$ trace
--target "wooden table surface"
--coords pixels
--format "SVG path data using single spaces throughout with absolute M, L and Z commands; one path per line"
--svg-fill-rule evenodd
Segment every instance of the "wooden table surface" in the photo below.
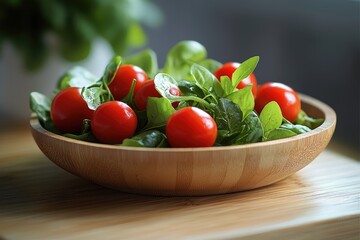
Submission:
M 198 197 L 155 197 L 127 194 L 104 188 L 70 174 L 56 166 L 42 154 L 33 141 L 28 128 L 24 131 L 9 131 L 0 134 L 0 240 L 22 239 L 253 239 L 360 239 L 360 163 L 350 158 L 327 149 L 309 165 L 294 175 L 281 182 L 260 189 L 232 194 Z

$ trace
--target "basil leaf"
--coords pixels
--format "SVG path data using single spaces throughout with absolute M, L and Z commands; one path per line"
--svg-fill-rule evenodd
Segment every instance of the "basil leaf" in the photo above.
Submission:
M 255 69 L 258 63 L 259 59 L 258 55 L 253 57 L 247 60 L 240 64 L 240 65 L 235 71 L 232 75 L 232 81 L 234 89 L 236 88 L 236 87 L 241 81 L 242 80 L 250 75 Z
M 298 135 L 297 134 L 290 130 L 281 128 L 277 128 L 277 129 L 272 130 L 268 133 L 266 138 L 265 140 L 267 141 L 279 139 L 286 138 L 294 136 Z
M 154 77 L 158 70 L 158 65 L 156 53 L 152 50 L 151 49 L 147 49 L 138 53 L 123 59 L 124 63 L 138 66 L 144 70 L 150 78 Z
M 253 97 L 252 90 L 251 92 L 252 87 L 250 84 L 249 86 L 245 86 L 244 88 L 234 92 L 227 97 L 227 98 L 231 100 L 239 106 L 243 114 L 243 118 L 245 118 L 253 111 L 255 104 L 254 95 Z
M 264 131 L 264 135 L 267 139 L 267 135 L 273 130 L 279 127 L 282 123 L 282 119 L 283 119 L 281 110 L 279 106 L 275 101 L 271 101 L 264 107 L 260 114 L 260 120 L 263 126 Z
M 165 134 L 159 131 L 155 130 L 150 130 L 137 135 L 129 139 L 124 139 L 124 140 L 121 145 L 124 146 L 145 147 L 166 147 L 168 146 Z
M 51 101 L 46 95 L 36 92 L 31 92 L 30 95 L 30 108 L 32 112 L 36 113 L 37 116 L 40 122 L 43 124 L 46 122 L 51 121 L 50 115 Z
M 107 65 L 105 69 L 104 73 L 101 79 L 102 79 L 103 82 L 108 85 L 111 83 L 115 76 L 118 68 L 119 68 L 122 60 L 120 56 L 114 56 Z
M 230 100 L 225 98 L 220 98 L 218 104 L 215 109 L 215 115 L 214 119 L 217 124 L 218 129 L 221 130 L 227 130 L 230 134 L 234 132 L 239 132 L 241 129 L 242 114 L 240 109 L 239 106 L 234 103 Z
M 82 67 L 78 66 L 72 68 L 60 77 L 57 84 L 57 90 L 59 91 L 69 87 L 82 87 L 95 83 L 97 79 L 93 74 L 86 69 Z
M 164 98 L 149 97 L 148 99 L 146 112 L 148 121 L 144 129 L 147 130 L 155 128 L 157 128 L 165 126 L 169 118 L 175 111 L 175 110 L 168 99 Z
M 256 113 L 253 111 L 243 120 L 240 132 L 236 138 L 234 139 L 233 144 L 242 144 L 253 143 L 261 141 L 263 137 L 264 133 L 264 131 L 260 120 Z

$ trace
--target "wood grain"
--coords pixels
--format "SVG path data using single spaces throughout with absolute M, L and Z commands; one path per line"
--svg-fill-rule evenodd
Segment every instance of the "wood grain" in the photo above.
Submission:
M 39 150 L 28 132 L 19 136 L 8 135 L 0 137 L 0 224 L 0 239 L 12 240 L 21 239 L 57 239 L 61 240 L 78 239 L 236 239 L 244 240 L 311 239 L 323 240 L 359 239 L 360 233 L 359 223 L 360 219 L 360 163 L 329 150 L 320 154 L 312 163 L 289 178 L 267 187 L 238 193 L 199 197 L 154 197 L 128 194 L 107 189 L 70 174 L 50 162 Z
M 225 147 L 193 148 L 192 149 L 182 148 L 173 149 L 167 148 L 140 148 L 116 146 L 101 144 L 89 143 L 60 136 L 47 131 L 41 127 L 36 118 L 31 119 L 32 134 L 38 146 L 47 157 L 60 167 L 74 174 L 108 187 L 118 189 L 126 192 L 167 196 L 188 196 L 218 194 L 242 191 L 262 187 L 281 180 L 300 170 L 308 164 L 325 149 L 331 138 L 335 128 L 336 120 L 336 114 L 329 106 L 313 98 L 301 95 L 303 110 L 314 116 L 325 118 L 325 122 L 319 127 L 311 131 L 291 138 L 259 143 Z

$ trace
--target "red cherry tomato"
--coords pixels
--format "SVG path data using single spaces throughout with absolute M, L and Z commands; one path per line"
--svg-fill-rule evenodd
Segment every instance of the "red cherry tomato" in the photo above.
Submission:
M 284 84 L 280 83 L 269 82 L 260 86 L 258 89 L 257 96 L 255 100 L 255 110 L 260 113 L 264 106 L 271 101 L 276 101 L 279 105 L 281 109 L 284 118 L 291 122 L 295 121 L 298 115 L 301 108 L 301 102 L 299 96 L 293 89 L 289 87 Z
M 161 96 L 158 92 L 155 87 L 155 84 L 153 80 L 149 80 L 151 81 L 146 81 L 138 90 L 134 97 L 134 101 L 136 106 L 138 110 L 145 110 L 147 105 L 147 101 L 148 97 L 156 97 L 160 98 Z M 179 88 L 175 85 L 172 85 L 174 86 L 170 89 L 170 93 L 175 96 L 181 96 L 181 93 Z M 172 105 L 175 109 L 177 107 L 179 103 L 177 102 L 173 102 Z
M 109 88 L 114 98 L 119 101 L 123 99 L 128 94 L 132 84 L 132 80 L 136 79 L 136 83 L 134 91 L 134 93 L 136 93 L 140 87 L 148 78 L 147 74 L 143 71 L 140 67 L 132 65 L 123 65 L 119 67 L 113 80 L 109 85 Z
M 240 65 L 240 63 L 232 62 L 227 62 L 229 63 L 224 63 L 221 67 L 215 70 L 214 74 L 219 81 L 221 77 L 222 76 L 228 76 L 231 80 L 232 76 L 232 75 L 235 71 Z M 252 85 L 252 92 L 254 97 L 256 96 L 257 88 L 257 81 L 256 77 L 254 73 L 251 73 L 251 74 L 240 82 L 237 86 L 238 89 L 241 89 L 248 85 Z
M 98 140 L 103 143 L 116 144 L 122 143 L 123 139 L 132 137 L 135 132 L 137 125 L 137 117 L 134 111 L 126 104 L 122 102 L 118 101 L 112 101 L 101 104 L 95 111 L 91 123 L 91 128 L 93 133 Z
M 51 105 L 50 115 L 55 127 L 62 131 L 72 133 L 76 133 L 80 132 L 82 127 L 82 123 L 84 119 L 91 119 L 94 111 L 88 108 L 87 104 L 81 95 L 81 88 L 71 87 L 63 90 L 58 93 L 54 98 Z
M 172 115 L 170 117 L 166 125 L 166 134 L 169 143 L 171 147 L 209 147 L 214 145 L 217 135 L 217 126 L 213 118 L 209 114 L 202 110 L 198 108 L 194 107 L 186 107 L 179 110 Z

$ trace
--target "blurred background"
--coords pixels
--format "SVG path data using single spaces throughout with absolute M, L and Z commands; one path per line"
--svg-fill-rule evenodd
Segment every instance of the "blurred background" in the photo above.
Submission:
M 21 55 L 15 46 L 20 46 L 27 41 L 35 41 L 41 32 L 27 27 L 25 33 L 30 36 L 21 42 L 5 37 L 10 24 L 3 15 L 9 14 L 7 2 L 24 3 L 20 0 L 1 0 L 0 7 L 0 44 L 1 48 L 0 69 L 0 108 L 1 126 L 7 126 L 9 122 L 27 121 L 29 115 L 28 104 L 28 95 L 32 90 L 49 94 L 57 79 L 66 69 L 75 64 L 87 67 L 99 76 L 114 50 L 125 54 L 143 47 L 149 47 L 157 52 L 160 67 L 164 63 L 167 51 L 179 40 L 195 40 L 203 44 L 208 50 L 208 56 L 221 62 L 234 61 L 240 62 L 254 55 L 260 55 L 260 62 L 255 72 L 259 84 L 272 81 L 285 83 L 300 92 L 314 97 L 328 104 L 336 111 L 338 119 L 333 141 L 359 152 L 360 124 L 359 88 L 360 68 L 360 2 L 355 0 L 276 0 L 272 1 L 260 0 L 251 1 L 235 0 L 221 1 L 217 0 L 173 1 L 164 0 L 93 1 L 94 9 L 90 8 L 87 1 L 38 1 L 55 3 L 50 6 L 41 6 L 51 15 L 44 18 L 50 21 L 52 27 L 43 40 L 50 41 L 49 50 L 37 63 L 32 59 L 43 52 L 34 52 Z M 77 56 L 72 56 L 84 43 L 87 47 Z M 96 26 L 91 31 L 91 24 L 97 24 L 107 18 L 103 25 Z M 80 17 L 72 17 L 69 13 L 81 12 Z M 67 29 L 75 24 L 77 28 L 73 29 L 68 34 Z M 60 36 L 67 36 L 62 39 L 65 44 L 56 40 Z M 53 49 L 67 49 L 59 53 Z M 24 68 L 24 58 L 27 54 L 27 62 Z M 124 29 L 115 34 L 114 29 Z M 60 10 L 64 12 L 54 19 Z M 112 7 L 110 3 L 117 3 L 116 7 Z M 29 14 L 24 17 L 35 18 Z M 83 42 L 75 40 L 86 38 Z M 45 83 L 39 81 L 45 77 Z M 110 20 L 111 15 L 116 21 Z M 90 18 L 85 17 L 90 13 Z

